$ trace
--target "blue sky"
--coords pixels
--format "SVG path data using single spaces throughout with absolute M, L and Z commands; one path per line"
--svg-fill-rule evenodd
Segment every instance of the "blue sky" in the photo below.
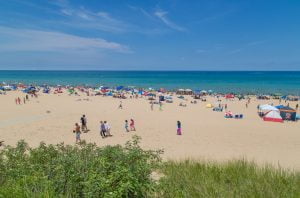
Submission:
M 0 69 L 24 69 L 105 70 L 268 70 L 300 70 L 300 0 L 176 0 L 134 0 L 130 1 L 120 0 L 0 0 Z

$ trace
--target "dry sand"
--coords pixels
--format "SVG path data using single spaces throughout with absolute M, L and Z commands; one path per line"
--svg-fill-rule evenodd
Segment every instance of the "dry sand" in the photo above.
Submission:
M 42 141 L 53 144 L 62 142 L 69 144 L 75 144 L 75 136 L 72 132 L 75 122 L 80 122 L 80 118 L 84 113 L 87 117 L 89 132 L 81 134 L 82 139 L 88 142 L 94 142 L 100 145 L 122 144 L 131 139 L 132 134 L 142 136 L 142 143 L 143 148 L 164 149 L 163 159 L 184 159 L 189 158 L 221 161 L 226 160 L 245 158 L 261 164 L 267 163 L 287 168 L 300 170 L 300 122 L 276 123 L 262 121 L 257 115 L 256 108 L 258 104 L 273 103 L 277 105 L 279 101 L 257 101 L 253 98 L 248 108 L 245 107 L 245 101 L 223 101 L 233 113 L 242 113 L 245 117 L 241 120 L 224 118 L 224 112 L 215 112 L 204 106 L 208 103 L 215 103 L 216 98 L 208 97 L 208 102 L 199 102 L 193 105 L 186 101 L 187 107 L 177 106 L 183 100 L 175 99 L 173 104 L 163 104 L 163 111 L 159 111 L 158 105 L 154 105 L 154 111 L 151 111 L 149 102 L 143 98 L 123 100 L 123 110 L 118 109 L 120 99 L 98 96 L 69 96 L 65 94 L 56 95 L 39 94 L 39 98 L 31 98 L 27 104 L 16 105 L 14 99 L 18 96 L 22 97 L 26 95 L 18 91 L 14 91 L 0 96 L 1 105 L 0 120 L 0 140 L 4 140 L 6 145 L 15 145 L 18 140 L 24 139 L 32 146 L 36 146 Z M 106 120 L 111 124 L 113 137 L 102 139 L 99 133 L 99 120 Z M 126 133 L 124 127 L 124 120 L 131 118 L 135 120 L 137 131 Z M 176 136 L 176 120 L 182 121 L 183 136 Z M 296 103 L 290 102 L 290 106 L 294 107 Z M 88 97 L 89 101 L 83 100 Z

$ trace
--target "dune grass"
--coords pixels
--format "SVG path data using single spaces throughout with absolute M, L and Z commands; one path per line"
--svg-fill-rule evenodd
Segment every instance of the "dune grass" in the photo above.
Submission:
M 161 151 L 144 150 L 139 147 L 139 137 L 135 137 L 124 146 L 113 146 L 99 147 L 94 144 L 68 145 L 61 144 L 55 145 L 46 145 L 42 142 L 38 148 L 30 148 L 24 141 L 20 141 L 16 147 L 6 147 L 0 150 L 0 198 L 37 197 L 115 197 L 141 198 L 143 197 L 168 198 L 184 197 L 189 198 L 208 197 L 252 197 L 271 198 L 282 197 L 293 198 L 300 197 L 300 173 L 276 169 L 268 166 L 260 167 L 245 161 L 234 161 L 226 163 L 218 163 L 187 161 L 173 162 L 175 161 L 162 162 L 160 157 Z M 159 177 L 153 178 L 153 172 L 159 173 Z
M 184 161 L 179 162 L 169 161 L 161 169 L 163 175 L 166 175 L 160 179 L 160 190 L 159 197 L 173 198 L 178 197 L 197 198 L 203 197 L 207 198 L 212 197 L 239 197 L 284 198 L 300 198 L 300 173 L 292 172 L 285 170 L 281 170 L 270 167 L 272 166 L 259 167 L 253 163 L 252 163 L 241 160 L 239 161 L 233 161 L 225 163 L 212 163 L 206 162 Z

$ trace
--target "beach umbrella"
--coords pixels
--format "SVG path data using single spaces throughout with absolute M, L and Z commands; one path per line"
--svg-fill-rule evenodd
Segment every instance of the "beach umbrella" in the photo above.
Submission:
M 118 91 L 123 89 L 125 87 L 123 86 L 119 86 L 115 89 Z

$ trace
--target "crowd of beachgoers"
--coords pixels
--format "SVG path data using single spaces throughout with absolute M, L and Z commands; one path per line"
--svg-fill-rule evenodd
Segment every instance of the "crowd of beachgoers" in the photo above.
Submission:
M 299 106 L 298 102 L 292 108 L 290 105 L 290 101 L 299 101 L 299 96 L 287 95 L 283 95 L 278 93 L 265 95 L 242 94 L 228 93 L 216 93 L 211 90 L 201 90 L 181 89 L 170 91 L 162 88 L 158 89 L 149 88 L 145 89 L 131 87 L 119 86 L 112 88 L 104 86 L 100 86 L 96 88 L 81 86 L 74 87 L 70 86 L 49 86 L 45 85 L 41 86 L 37 86 L 20 84 L 12 85 L 0 84 L 0 94 L 4 95 L 8 92 L 13 91 L 20 91 L 24 93 L 21 97 L 21 95 L 15 98 L 15 104 L 18 105 L 29 103 L 30 98 L 37 98 L 41 94 L 52 94 L 57 95 L 65 93 L 76 96 L 95 96 L 110 97 L 120 99 L 117 109 L 123 109 L 122 99 L 144 98 L 149 101 L 150 108 L 153 112 L 154 104 L 159 105 L 159 110 L 162 111 L 164 103 L 173 103 L 173 98 L 175 97 L 182 100 L 179 104 L 180 107 L 186 107 L 189 101 L 190 104 L 197 104 L 197 101 L 206 102 L 206 97 L 209 96 L 216 98 L 216 104 L 208 103 L 206 104 L 206 108 L 211 108 L 213 111 L 225 113 L 224 117 L 227 118 L 243 119 L 245 115 L 237 113 L 235 115 L 230 109 L 226 101 L 234 100 L 243 101 L 245 102 L 245 109 L 249 106 L 253 97 L 261 101 L 262 104 L 257 105 L 257 111 L 259 116 L 265 121 L 281 122 L 288 121 L 296 121 L 300 118 L 297 113 Z M 77 142 L 81 142 L 81 133 L 86 133 L 90 130 L 87 127 L 87 118 L 84 114 L 77 123 L 76 121 L 73 131 Z M 99 121 L 99 131 L 102 138 L 111 137 L 112 135 L 110 131 L 111 127 L 107 121 Z M 135 126 L 135 121 L 130 117 L 130 124 L 127 119 L 124 122 L 124 128 L 125 132 L 136 131 Z M 182 135 L 181 121 L 177 119 L 177 135 Z M 279 105 L 276 106 L 267 102 L 271 99 L 278 100 Z M 90 100 L 87 98 L 83 100 Z M 190 100 L 186 99 L 189 97 Z

